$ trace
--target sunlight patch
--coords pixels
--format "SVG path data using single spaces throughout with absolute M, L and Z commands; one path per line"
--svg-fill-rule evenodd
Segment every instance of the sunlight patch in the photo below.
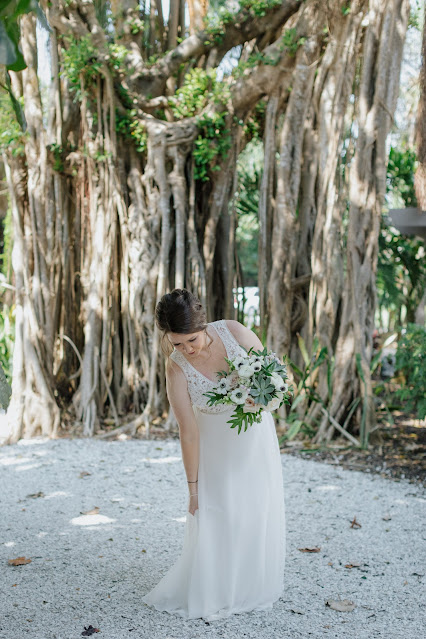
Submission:
M 142 461 L 144 461 L 150 463 L 172 463 L 176 462 L 181 461 L 181 457 L 177 457 L 169 456 L 171 457 L 155 458 L 142 458 L 141 462 Z
M 71 522 L 73 525 L 86 526 L 91 526 L 95 525 L 112 523 L 118 520 L 112 519 L 106 516 L 97 514 L 98 515 L 83 515 L 72 519 Z

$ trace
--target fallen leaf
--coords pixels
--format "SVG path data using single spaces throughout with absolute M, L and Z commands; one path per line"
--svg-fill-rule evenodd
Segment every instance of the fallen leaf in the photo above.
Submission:
M 97 515 L 99 512 L 99 507 L 95 507 L 95 508 L 89 511 L 83 512 L 79 511 L 84 515 Z
M 313 553 L 318 552 L 322 549 L 319 547 L 306 547 L 304 548 L 298 548 L 299 551 L 304 552 L 308 552 Z
M 356 517 L 355 516 L 351 523 L 351 528 L 355 528 L 356 527 L 360 528 L 362 527 L 361 524 L 356 521 Z
M 346 568 L 360 567 L 361 564 L 356 562 L 351 562 L 353 563 L 346 564 L 345 567 Z
M 90 476 L 91 474 L 90 472 L 86 471 L 81 471 L 79 475 L 79 478 L 82 478 L 86 476 Z
M 41 491 L 38 492 L 33 494 L 29 494 L 25 497 L 30 498 L 38 498 L 43 497 L 45 496 L 43 492 Z
M 80 634 L 83 636 L 91 636 L 92 634 L 100 632 L 101 631 L 97 628 L 94 628 L 91 624 L 88 628 L 84 627 L 84 631 Z
M 146 549 L 142 549 L 141 551 L 142 553 L 146 553 Z
M 13 584 L 12 587 L 16 587 L 17 585 L 18 584 Z
M 27 558 L 24 556 L 20 557 L 18 557 L 14 559 L 11 559 L 8 561 L 9 565 L 17 566 L 27 564 L 31 562 L 32 560 Z
M 330 566 L 333 566 L 333 562 L 328 562 L 329 567 Z
M 343 599 L 345 600 L 326 600 L 325 605 L 331 608 L 340 612 L 344 612 L 353 611 L 355 607 L 355 604 L 351 601 L 347 599 Z

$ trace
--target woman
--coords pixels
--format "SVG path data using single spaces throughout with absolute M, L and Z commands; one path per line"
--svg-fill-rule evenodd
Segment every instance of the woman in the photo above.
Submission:
M 264 411 L 262 423 L 256 423 L 240 434 L 227 423 L 235 408 L 229 404 L 208 406 L 205 394 L 217 384 L 217 372 L 230 370 L 224 357 L 231 359 L 245 354 L 252 347 L 262 349 L 262 344 L 253 332 L 234 320 L 223 320 L 207 323 L 204 309 L 197 298 L 186 289 L 176 289 L 162 297 L 156 308 L 156 322 L 162 333 L 162 349 L 168 357 L 166 365 L 166 385 L 168 398 L 179 426 L 183 462 L 188 482 L 189 496 L 188 509 L 182 553 L 174 565 L 152 591 L 143 598 L 144 602 L 158 609 L 188 618 L 202 618 L 209 621 L 252 610 L 270 609 L 282 593 L 285 556 L 285 518 L 282 469 L 278 441 L 271 413 Z

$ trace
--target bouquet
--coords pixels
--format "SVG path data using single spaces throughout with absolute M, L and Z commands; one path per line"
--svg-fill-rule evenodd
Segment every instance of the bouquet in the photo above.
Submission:
M 231 428 L 238 427 L 238 435 L 244 425 L 244 431 L 255 422 L 260 423 L 262 419 L 262 412 L 266 410 L 271 412 L 276 410 L 284 403 L 288 403 L 293 389 L 287 385 L 287 366 L 281 363 L 276 354 L 265 348 L 261 351 L 255 351 L 252 346 L 245 356 L 239 356 L 233 359 L 224 358 L 229 365 L 229 372 L 222 371 L 218 372 L 219 381 L 212 391 L 203 394 L 209 398 L 207 403 L 209 406 L 219 404 L 228 404 L 235 405 L 235 409 L 231 419 L 227 423 L 231 424 Z

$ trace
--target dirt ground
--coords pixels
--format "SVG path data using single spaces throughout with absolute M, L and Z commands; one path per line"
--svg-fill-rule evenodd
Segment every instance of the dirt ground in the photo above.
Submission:
M 378 474 L 395 481 L 406 478 L 411 483 L 425 485 L 426 475 L 426 424 L 417 425 L 418 421 L 401 416 L 395 418 L 395 424 L 381 427 L 375 433 L 378 443 L 370 444 L 368 450 L 361 450 L 347 444 L 344 438 L 336 439 L 329 447 L 310 447 L 309 442 L 297 441 L 291 441 L 281 445 L 282 452 L 288 454 L 319 461 L 349 469 Z

